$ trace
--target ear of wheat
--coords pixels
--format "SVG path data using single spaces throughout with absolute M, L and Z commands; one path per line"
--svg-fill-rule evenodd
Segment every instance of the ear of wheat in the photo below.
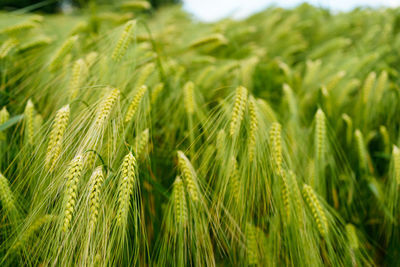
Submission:
M 196 176 L 193 168 L 190 162 L 183 152 L 181 151 L 177 151 L 178 157 L 178 165 L 184 179 L 185 184 L 186 182 L 187 189 L 189 193 L 190 198 L 195 202 L 199 201 L 199 196 L 197 187 L 196 182 Z
M 121 92 L 117 89 L 113 89 L 108 96 L 104 99 L 100 105 L 100 107 L 97 116 L 95 120 L 95 124 L 97 127 L 101 127 L 107 120 L 110 115 L 112 110 L 118 99 Z
M 256 109 L 256 103 L 255 98 L 251 96 L 249 100 L 250 123 L 250 128 L 248 145 L 249 161 L 252 162 L 254 158 L 256 146 L 257 137 L 256 136 L 258 128 L 258 119 Z
M 84 60 L 82 59 L 77 59 L 79 60 L 75 61 L 72 67 L 72 73 L 69 88 L 70 96 L 70 100 L 75 99 L 79 92 L 80 86 L 83 80 L 86 69 L 86 65 Z
M 13 194 L 10 188 L 10 185 L 8 180 L 4 175 L 0 173 L 0 198 L 2 205 L 5 209 L 5 210 L 9 212 L 10 211 L 15 210 L 15 202 Z
M 72 36 L 67 39 L 55 53 L 52 58 L 49 64 L 49 67 L 50 71 L 55 71 L 61 64 L 64 58 L 72 49 L 74 45 L 78 39 L 78 36 Z
M 127 122 L 131 121 L 131 120 L 135 114 L 143 97 L 147 91 L 148 87 L 146 85 L 142 85 L 138 90 L 131 103 L 128 108 L 125 118 L 125 122 L 127 123 Z
M 193 114 L 194 110 L 195 103 L 194 100 L 194 83 L 190 81 L 186 83 L 183 88 L 184 96 L 184 101 L 186 112 L 189 114 Z
M 133 193 L 136 181 L 136 176 L 135 172 L 136 164 L 136 160 L 132 153 L 125 156 L 123 161 L 122 166 L 120 181 L 118 189 L 118 200 L 117 215 L 116 220 L 118 226 L 123 227 L 126 225 L 130 206 L 130 200 Z
M 175 180 L 173 190 L 174 210 L 176 219 L 180 226 L 184 228 L 187 226 L 188 218 L 188 213 L 186 200 L 184 186 L 182 181 L 180 177 L 178 176 Z
M 52 127 L 50 134 L 47 150 L 45 162 L 47 168 L 51 171 L 53 170 L 61 152 L 63 139 L 64 139 L 64 134 L 69 121 L 70 111 L 69 104 L 57 111 Z
M 71 162 L 69 166 L 66 179 L 67 179 L 65 187 L 65 197 L 64 216 L 62 228 L 63 232 L 67 232 L 70 228 L 71 221 L 74 213 L 77 199 L 77 195 L 78 183 L 82 173 L 83 165 L 83 159 L 81 155 L 77 155 Z
M 281 172 L 283 159 L 282 155 L 281 136 L 281 126 L 278 122 L 274 122 L 271 126 L 269 133 L 269 141 L 271 148 L 272 158 L 273 162 L 272 165 L 274 166 L 276 174 L 279 175 Z
M 131 40 L 133 32 L 134 31 L 136 26 L 136 22 L 135 20 L 131 20 L 126 23 L 123 31 L 113 51 L 112 55 L 112 59 L 117 62 L 120 61 L 125 54 Z
M 104 177 L 103 175 L 102 166 L 100 166 L 95 169 L 90 178 L 90 191 L 89 195 L 90 215 L 90 220 L 89 224 L 91 229 L 94 229 L 95 226 L 98 218 L 100 205 L 101 189 L 103 183 Z
M 258 263 L 258 249 L 256 231 L 255 227 L 250 223 L 246 223 L 246 237 L 248 264 L 251 265 L 257 265 Z
M 164 83 L 158 83 L 154 88 L 151 95 L 151 104 L 154 104 L 156 101 L 160 93 L 163 91 L 164 87 Z
M 140 133 L 140 134 L 136 139 L 135 150 L 135 154 L 137 159 L 142 159 L 142 158 L 146 151 L 149 143 L 149 129 L 145 129 L 144 131 Z
M 0 125 L 4 123 L 9 120 L 10 114 L 9 116 L 9 112 L 8 112 L 6 107 L 4 106 L 0 111 Z M 6 135 L 5 134 L 4 132 L 0 132 L 0 140 L 4 140 Z
M 233 196 L 236 202 L 239 202 L 240 194 L 240 175 L 237 161 L 235 157 L 233 156 L 232 156 L 230 165 L 231 163 L 230 169 L 232 170 L 230 176 L 230 185 Z
M 14 38 L 11 38 L 7 40 L 0 46 L 0 60 L 6 58 L 10 51 L 17 47 L 17 46 L 19 43 L 19 41 Z
M 392 154 L 394 170 L 395 178 L 397 182 L 397 185 L 400 185 L 400 149 L 396 146 L 394 144 Z
M 328 232 L 328 221 L 324 211 L 314 191 L 309 185 L 305 184 L 303 186 L 303 194 L 311 210 L 319 231 L 321 235 L 325 237 Z
M 29 99 L 25 108 L 24 115 L 25 115 L 26 135 L 28 142 L 31 145 L 33 145 L 34 139 L 34 118 L 35 112 L 33 102 Z
M 239 86 L 236 90 L 235 102 L 234 103 L 231 120 L 230 127 L 230 135 L 233 136 L 237 134 L 240 128 L 241 122 L 243 119 L 247 103 L 247 90 L 244 86 Z
M 315 130 L 315 139 L 316 151 L 317 159 L 320 161 L 324 159 L 326 151 L 326 144 L 327 140 L 326 135 L 326 122 L 325 115 L 321 109 L 318 109 L 315 116 L 316 123 Z

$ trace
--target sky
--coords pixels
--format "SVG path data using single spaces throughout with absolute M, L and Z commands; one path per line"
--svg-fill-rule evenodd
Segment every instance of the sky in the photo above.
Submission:
M 336 11 L 347 11 L 359 6 L 363 6 L 378 7 L 382 6 L 393 7 L 400 7 L 400 0 L 183 0 L 184 6 L 185 9 L 199 19 L 203 21 L 215 21 L 228 16 L 236 18 L 243 18 L 267 7 L 271 5 L 276 5 L 284 7 L 293 7 L 303 2 L 307 2 L 314 5 L 319 6 L 326 7 Z

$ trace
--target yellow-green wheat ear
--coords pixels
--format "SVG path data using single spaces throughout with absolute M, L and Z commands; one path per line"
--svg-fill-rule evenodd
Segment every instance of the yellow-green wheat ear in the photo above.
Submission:
M 118 204 L 116 221 L 118 226 L 123 227 L 126 225 L 129 211 L 131 195 L 133 194 L 134 188 L 136 181 L 135 182 L 136 176 L 135 172 L 136 166 L 136 159 L 131 152 L 124 157 L 121 170 L 119 187 L 118 188 Z
M 189 48 L 195 48 L 203 46 L 209 44 L 215 44 L 213 43 L 220 44 L 227 44 L 228 42 L 228 41 L 225 36 L 219 33 L 215 33 L 205 37 L 203 37 L 192 42 L 189 46 Z
M 362 90 L 363 98 L 363 103 L 365 104 L 369 101 L 372 89 L 374 87 L 376 80 L 376 74 L 375 72 L 371 72 L 367 77 L 365 80 Z
M 34 237 L 35 233 L 39 231 L 44 225 L 50 222 L 56 220 L 57 216 L 49 214 L 45 214 L 47 215 L 41 216 L 34 221 L 32 225 L 30 225 L 28 229 L 24 232 L 23 233 L 16 243 L 13 245 L 13 249 L 16 249 L 20 247 L 24 246 L 28 243 L 30 239 Z
M 83 80 L 86 69 L 86 64 L 84 60 L 83 59 L 79 59 L 74 62 L 74 63 L 72 67 L 72 72 L 69 87 L 70 99 L 72 100 L 76 98 L 79 92 L 80 87 Z
M 68 104 L 57 111 L 52 127 L 50 134 L 45 161 L 46 166 L 50 171 L 54 170 L 57 161 L 61 153 L 62 148 L 62 144 L 66 128 L 67 127 L 70 115 L 70 108 Z
M 307 203 L 311 210 L 318 229 L 321 235 L 325 237 L 328 232 L 328 221 L 325 213 L 314 191 L 309 185 L 305 184 L 303 186 L 303 194 L 305 198 Z
M 3 208 L 8 212 L 15 210 L 15 202 L 13 194 L 10 188 L 10 185 L 8 180 L 4 175 L 0 173 L 0 198 Z
M 154 104 L 156 101 L 160 93 L 163 91 L 164 87 L 164 83 L 158 83 L 154 88 L 151 95 L 151 104 Z
M 235 100 L 232 112 L 232 115 L 230 125 L 230 135 L 233 136 L 237 134 L 239 132 L 240 126 L 244 116 L 244 112 L 246 108 L 247 102 L 247 90 L 244 86 L 239 86 L 236 90 Z
M 184 179 L 185 184 L 186 184 L 190 199 L 196 202 L 199 200 L 199 195 L 196 183 L 196 175 L 192 166 L 189 160 L 182 151 L 178 151 L 177 153 L 178 157 L 178 166 L 181 172 Z
M 186 200 L 184 186 L 182 179 L 178 176 L 177 176 L 174 183 L 173 188 L 173 199 L 175 216 L 176 220 L 180 226 L 184 228 L 187 226 L 188 218 L 188 213 Z
M 136 157 L 138 160 L 142 160 L 147 150 L 149 142 L 149 129 L 145 129 L 144 131 L 140 133 L 140 135 L 136 138 L 135 147 L 135 153 Z
M 67 232 L 70 228 L 71 223 L 72 219 L 75 209 L 77 198 L 77 193 L 78 183 L 82 173 L 83 165 L 83 158 L 81 155 L 77 155 L 71 162 L 67 171 L 65 190 L 64 216 L 62 228 L 63 232 Z
M 193 114 L 195 106 L 194 97 L 194 83 L 190 81 L 186 83 L 183 88 L 184 98 L 185 109 L 188 114 Z
M 271 126 L 269 133 L 269 141 L 271 149 L 272 159 L 273 160 L 272 164 L 274 168 L 275 174 L 278 175 L 281 173 L 282 167 L 283 158 L 282 154 L 281 137 L 281 126 L 278 122 L 274 122 Z
M 356 228 L 351 224 L 347 224 L 345 228 L 346 228 L 346 232 L 350 247 L 350 248 L 354 250 L 359 248 L 359 243 L 356 231 Z
M 34 119 L 35 111 L 33 102 L 29 99 L 26 105 L 24 113 L 25 119 L 25 131 L 27 140 L 30 145 L 33 145 L 34 141 Z
M 4 123 L 9 120 L 9 118 L 10 116 L 8 111 L 6 107 L 4 106 L 0 111 L 0 125 Z M 5 133 L 4 132 L 0 132 L 0 141 L 5 139 L 6 137 Z
M 7 40 L 0 46 L 0 60 L 6 58 L 9 53 L 15 48 L 16 48 L 19 43 L 19 41 L 13 38 L 11 38 Z
M 394 144 L 392 154 L 394 170 L 395 178 L 398 186 L 400 186 L 400 149 L 396 146 Z
M 122 3 L 121 6 L 121 7 L 126 9 L 143 10 L 147 10 L 151 8 L 151 4 L 149 2 L 140 0 L 141 1 L 127 1 Z
M 252 162 L 254 158 L 255 154 L 256 144 L 257 139 L 258 123 L 257 111 L 255 110 L 257 109 L 256 102 L 253 96 L 250 96 L 249 101 L 250 124 L 250 128 L 248 146 L 249 161 Z
M 49 64 L 49 70 L 52 71 L 56 70 L 61 65 L 63 60 L 67 54 L 71 51 L 74 46 L 74 45 L 78 39 L 78 36 L 72 36 L 67 39 L 55 53 L 52 58 Z
M 226 134 L 224 130 L 222 129 L 220 130 L 219 130 L 217 134 L 216 141 L 217 157 L 220 160 L 222 160 L 225 152 L 226 136 Z
M 95 121 L 95 125 L 99 127 L 103 126 L 103 125 L 107 120 L 110 115 L 112 110 L 118 99 L 121 92 L 117 89 L 113 89 L 107 97 L 101 102 Z
M 257 239 L 256 230 L 254 226 L 250 223 L 246 223 L 246 241 L 248 264 L 251 265 L 257 265 L 258 263 L 258 250 Z
M 90 229 L 94 229 L 95 226 L 99 215 L 100 202 L 101 192 L 101 188 L 103 183 L 104 177 L 103 173 L 102 166 L 100 166 L 95 169 L 90 178 L 90 193 L 89 197 L 90 213 Z
M 361 169 L 366 170 L 367 170 L 368 166 L 368 155 L 367 150 L 365 146 L 364 138 L 362 132 L 358 129 L 356 129 L 354 134 L 356 142 L 358 155 L 359 159 L 359 165 Z
M 147 91 L 148 89 L 149 88 L 145 85 L 142 85 L 138 90 L 131 103 L 128 108 L 125 118 L 125 122 L 127 123 L 127 122 L 131 121 L 131 120 L 135 114 L 143 97 Z
M 326 152 L 326 144 L 327 140 L 326 133 L 327 135 L 326 126 L 326 120 L 324 112 L 320 109 L 318 109 L 315 116 L 315 123 L 316 121 L 315 130 L 315 137 L 316 155 L 318 160 L 323 160 L 324 157 Z
M 233 196 L 236 202 L 238 202 L 240 197 L 240 175 L 238 165 L 238 163 L 235 157 L 233 155 L 231 158 L 231 163 L 230 169 L 232 170 L 230 176 L 230 185 Z
M 111 58 L 116 62 L 120 61 L 125 54 L 131 40 L 131 36 L 133 33 L 136 26 L 136 20 L 131 20 L 126 23 L 122 33 L 112 53 L 112 54 Z
M 146 83 L 146 81 L 151 74 L 153 73 L 156 66 L 155 63 L 151 62 L 149 63 L 147 63 L 141 70 L 139 74 L 135 83 L 135 88 L 141 86 Z

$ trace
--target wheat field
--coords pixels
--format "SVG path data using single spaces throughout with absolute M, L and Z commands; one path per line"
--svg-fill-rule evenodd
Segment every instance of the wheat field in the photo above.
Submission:
M 345 13 L 338 13 L 304 4 L 292 9 L 272 7 L 242 20 L 224 19 L 214 23 L 199 22 L 176 5 L 154 10 L 148 2 L 129 1 L 112 5 L 94 5 L 70 14 L 46 15 L 18 12 L 0 12 L 0 266 L 353 266 L 398 266 L 400 257 L 400 53 L 400 9 L 358 9 Z

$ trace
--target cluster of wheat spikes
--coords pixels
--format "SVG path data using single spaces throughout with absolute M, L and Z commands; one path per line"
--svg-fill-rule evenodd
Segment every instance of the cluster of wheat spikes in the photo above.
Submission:
M 0 13 L 0 266 L 330 266 L 397 266 L 400 255 L 400 100 L 399 9 L 359 9 L 346 13 L 334 14 L 305 4 L 290 10 L 271 8 L 240 21 L 227 19 L 207 24 L 196 22 L 178 7 L 166 7 L 154 12 L 147 0 L 126 2 L 115 1 L 110 5 L 77 11 L 72 15 L 45 16 L 17 13 Z

